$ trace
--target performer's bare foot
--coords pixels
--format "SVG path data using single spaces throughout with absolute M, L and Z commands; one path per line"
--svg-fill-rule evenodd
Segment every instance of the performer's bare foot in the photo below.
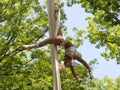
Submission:
M 23 48 L 26 49 L 30 50 L 31 49 L 35 47 L 35 45 L 33 44 L 31 45 L 22 45 Z

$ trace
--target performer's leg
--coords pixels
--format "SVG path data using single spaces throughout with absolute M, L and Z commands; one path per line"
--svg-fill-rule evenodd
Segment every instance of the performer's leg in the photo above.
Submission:
M 36 48 L 44 46 L 48 44 L 52 44 L 59 45 L 64 41 L 63 38 L 59 37 L 54 37 L 56 38 L 48 38 L 36 44 L 27 45 L 23 45 L 23 48 L 28 49 Z

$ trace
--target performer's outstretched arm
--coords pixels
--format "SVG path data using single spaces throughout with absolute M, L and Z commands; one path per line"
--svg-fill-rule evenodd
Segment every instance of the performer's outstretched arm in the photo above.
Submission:
M 65 54 L 64 58 L 63 62 L 64 60 L 64 65 L 67 67 L 69 67 L 73 75 L 77 81 L 82 81 L 82 79 L 80 78 L 78 78 L 77 74 L 72 64 L 72 58 L 70 56 L 66 55 Z
M 71 69 L 73 75 L 78 82 L 82 81 L 82 79 L 78 77 L 76 72 L 73 66 L 74 65 L 70 65 L 70 69 Z
M 89 66 L 85 61 L 86 60 L 83 60 L 80 56 L 76 55 L 73 55 L 73 59 L 75 59 L 81 63 L 87 68 L 89 73 L 91 73 L 91 70 Z

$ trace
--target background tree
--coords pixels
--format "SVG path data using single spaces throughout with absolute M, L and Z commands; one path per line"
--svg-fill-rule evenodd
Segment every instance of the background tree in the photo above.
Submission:
M 48 30 L 48 25 L 47 27 L 48 22 L 46 9 L 46 5 L 43 3 L 37 1 L 39 0 L 1 0 L 0 3 L 0 42 L 1 42 L 0 47 L 0 89 L 3 90 L 38 90 L 36 89 L 43 90 L 53 90 L 53 88 L 52 81 L 53 83 L 52 74 L 52 68 L 49 47 L 45 47 L 38 49 L 34 49 L 30 51 L 25 51 L 20 47 L 24 44 L 28 44 L 35 43 L 44 38 Z M 120 33 L 119 28 L 119 19 L 117 16 L 115 20 L 114 21 L 115 16 L 116 15 L 111 16 L 111 18 L 106 21 L 106 17 L 109 17 L 107 13 L 104 13 L 104 9 L 102 9 L 98 10 L 98 8 L 103 7 L 104 2 L 108 3 L 107 2 L 109 1 L 104 1 L 101 0 L 98 2 L 94 0 L 94 5 L 91 4 L 92 1 L 88 0 L 71 0 L 68 2 L 68 6 L 69 6 L 76 3 L 80 4 L 85 8 L 87 12 L 89 12 L 93 13 L 93 17 L 88 17 L 89 23 L 88 27 L 88 33 L 87 37 L 90 39 L 91 43 L 97 44 L 97 48 L 101 47 L 99 46 L 104 46 L 109 52 L 105 51 L 102 55 L 106 57 L 107 58 L 115 58 L 119 62 L 120 51 L 119 44 L 119 38 L 120 38 L 118 34 Z M 120 78 L 113 79 L 106 76 L 103 80 L 100 80 L 96 78 L 91 79 L 91 78 L 87 73 L 86 68 L 81 65 L 75 62 L 73 62 L 73 64 L 78 72 L 79 76 L 83 78 L 84 80 L 83 82 L 79 83 L 75 80 L 71 73 L 69 69 L 68 68 L 65 74 L 61 74 L 61 79 L 62 89 L 65 90 L 79 90 L 81 89 L 86 90 L 90 89 L 97 90 L 106 89 L 104 90 L 111 89 L 111 88 L 117 90 L 120 88 Z M 76 42 L 76 47 L 77 47 L 82 44 L 85 38 L 83 36 L 85 32 L 85 30 L 79 30 L 75 28 L 74 29 L 75 34 L 76 32 L 76 37 L 72 38 L 68 37 L 72 42 Z M 66 19 L 66 16 L 63 9 L 61 11 L 61 21 L 63 25 L 63 29 L 64 35 L 66 32 L 66 26 L 64 26 L 64 23 Z M 114 1 L 116 2 L 111 1 L 113 6 L 106 11 L 109 13 L 113 13 L 111 8 L 115 7 L 114 13 L 119 13 L 118 8 L 117 8 L 119 4 L 116 4 L 117 0 Z M 61 60 L 63 57 L 63 52 L 64 51 L 59 48 L 59 59 Z M 95 59 L 89 63 L 93 68 L 93 65 L 97 63 Z M 96 4 L 100 4 L 101 5 L 97 8 L 95 8 Z M 65 5 L 61 2 L 61 6 Z M 104 6 L 105 10 L 107 9 Z M 111 22 L 112 19 L 114 22 Z M 92 27 L 89 26 L 90 25 L 92 25 Z M 101 3 L 99 2 L 102 1 Z
M 40 56 L 38 57 L 42 56 L 42 59 L 45 61 L 43 57 L 46 55 L 44 55 L 38 51 L 34 51 L 31 53 L 26 52 L 20 47 L 24 44 L 35 43 L 40 38 L 42 38 L 47 31 L 47 15 L 44 9 L 37 0 L 2 0 L 4 1 L 0 1 L 0 9 L 1 7 L 0 14 L 0 42 L 2 42 L 0 45 L 0 89 L 7 89 L 11 90 L 16 89 L 24 89 L 26 90 L 26 86 L 29 90 L 30 87 L 31 89 L 38 86 L 35 87 L 36 83 L 40 80 L 36 79 L 41 76 L 38 71 L 37 71 L 39 67 L 38 66 L 44 67 L 45 69 L 43 62 L 40 66 L 36 58 L 38 52 Z M 31 83 L 33 86 L 31 88 Z M 46 68 L 49 69 L 49 67 Z M 43 71 L 44 73 L 44 68 Z

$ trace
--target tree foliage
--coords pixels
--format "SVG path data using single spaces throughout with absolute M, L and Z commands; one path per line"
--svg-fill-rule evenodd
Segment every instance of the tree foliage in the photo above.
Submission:
M 88 35 L 87 35 L 89 39 L 92 44 L 96 44 L 96 48 L 104 47 L 104 51 L 100 53 L 102 54 L 101 55 L 107 59 L 107 60 L 110 59 L 115 59 L 119 65 L 120 61 L 120 7 L 119 9 L 120 5 L 120 1 L 118 0 L 70 0 L 70 1 L 68 0 L 67 2 L 68 6 L 70 6 L 74 4 L 80 4 L 84 9 L 85 7 L 85 11 L 92 14 L 94 16 L 89 16 L 87 19 L 89 23 L 88 26 Z
M 0 48 L 0 90 L 53 90 L 52 66 L 51 61 L 49 49 L 49 46 L 46 50 L 46 48 L 34 49 L 30 51 L 23 50 L 22 45 L 25 44 L 29 44 L 38 42 L 39 40 L 43 38 L 48 30 L 48 21 L 47 17 L 46 6 L 37 0 L 1 0 L 0 3 L 0 43 L 1 41 Z M 107 1 L 97 2 L 93 2 L 97 4 L 91 6 L 91 1 L 89 0 L 70 0 L 73 1 L 71 5 L 75 3 L 79 3 L 85 8 L 87 12 L 89 12 L 93 13 L 94 17 L 90 18 L 88 18 L 89 22 L 88 29 L 88 35 L 87 35 L 90 40 L 91 43 L 97 44 L 97 48 L 101 47 L 99 46 L 104 46 L 109 52 L 105 51 L 102 55 L 106 57 L 107 58 L 116 58 L 119 62 L 120 51 L 119 44 L 120 46 L 119 37 L 120 32 L 119 30 L 120 26 L 119 25 L 119 20 L 117 21 L 114 17 L 118 18 L 116 16 L 119 12 L 117 8 L 119 4 L 117 3 L 116 5 L 117 0 L 115 0 L 115 2 L 110 1 L 112 4 L 111 8 L 109 7 L 105 8 L 103 4 L 103 7 L 101 4 L 107 3 Z M 77 82 L 72 75 L 69 69 L 66 70 L 66 73 L 61 74 L 61 79 L 62 89 L 65 90 L 88 90 L 90 89 L 97 90 L 106 89 L 104 90 L 111 89 L 118 90 L 119 87 L 120 89 L 120 77 L 114 80 L 112 78 L 106 77 L 102 80 L 97 79 L 95 78 L 91 79 L 91 78 L 87 73 L 86 69 L 81 65 L 75 62 L 73 62 L 73 64 L 78 73 L 79 76 L 84 79 L 84 81 L 80 83 Z M 68 38 L 72 41 L 75 41 L 76 47 L 77 47 L 83 43 L 84 39 L 84 38 L 79 39 L 85 32 L 84 30 L 80 30 L 74 29 L 76 33 L 76 37 L 74 39 L 70 38 Z M 66 16 L 63 9 L 62 8 L 61 14 L 62 12 L 61 18 L 63 24 L 66 20 Z M 59 55 L 61 60 L 63 57 L 63 51 L 59 49 Z M 99 5 L 101 2 L 100 7 L 96 8 L 94 7 Z M 94 64 L 97 62 L 93 61 L 90 65 Z M 108 13 L 106 13 L 105 13 L 104 9 L 107 10 Z M 109 13 L 113 13 L 113 16 L 109 14 Z M 111 19 L 106 20 L 106 17 Z M 69 0 L 68 5 L 70 5 L 70 1 Z M 101 7 L 103 9 L 97 9 Z M 63 3 L 60 5 L 64 5 Z M 110 9 L 113 8 L 113 10 Z M 102 17 L 102 19 L 99 18 Z M 113 22 L 110 21 L 113 20 Z

